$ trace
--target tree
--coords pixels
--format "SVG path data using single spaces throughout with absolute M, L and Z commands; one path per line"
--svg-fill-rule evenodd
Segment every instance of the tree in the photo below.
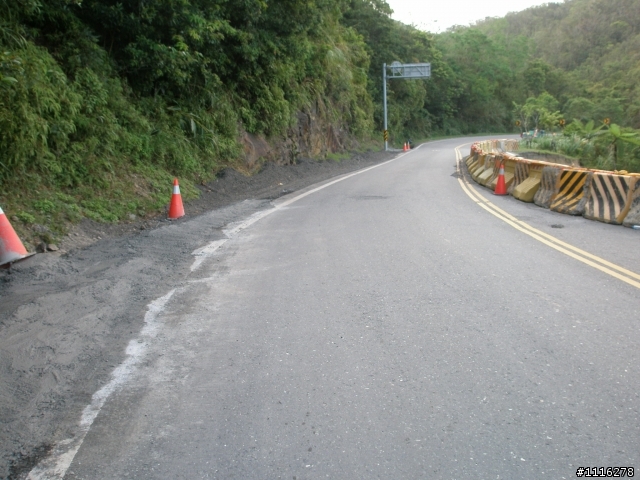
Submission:
M 584 124 L 579 120 L 576 119 L 570 124 L 566 127 L 564 131 L 565 135 L 577 135 L 581 138 L 588 140 L 590 140 L 602 134 L 602 130 L 605 125 L 603 124 L 598 127 L 594 127 L 594 121 L 592 120 Z
M 568 118 L 584 122 L 594 118 L 595 104 L 590 100 L 583 97 L 576 97 L 570 99 L 565 105 L 563 110 Z
M 604 136 L 609 142 L 609 149 L 613 164 L 613 169 L 617 171 L 618 153 L 619 146 L 622 142 L 640 146 L 640 138 L 638 132 L 628 131 L 624 132 L 620 126 L 612 123 L 612 124 L 606 126 L 608 127 L 606 131 L 604 131 Z
M 529 97 L 526 101 L 524 105 L 520 106 L 516 104 L 514 112 L 522 119 L 524 119 L 523 125 L 533 124 L 534 128 L 538 129 L 541 126 L 549 128 L 557 124 L 562 115 L 558 110 L 559 105 L 557 100 L 547 92 L 544 92 L 537 97 Z

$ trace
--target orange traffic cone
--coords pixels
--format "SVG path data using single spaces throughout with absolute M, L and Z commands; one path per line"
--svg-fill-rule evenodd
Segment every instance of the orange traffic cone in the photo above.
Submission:
M 408 151 L 408 147 L 406 142 L 405 142 L 403 147 L 403 151 Z
M 504 162 L 501 162 L 500 165 L 498 178 L 494 192 L 494 195 L 507 195 L 507 190 L 505 182 L 504 173 Z
M 7 218 L 1 207 L 0 210 L 0 266 L 20 260 L 32 255 L 28 253 Z
M 185 215 L 185 213 L 179 188 L 178 179 L 175 177 L 173 185 L 173 192 L 169 209 L 168 218 L 171 219 L 176 219 L 181 217 Z

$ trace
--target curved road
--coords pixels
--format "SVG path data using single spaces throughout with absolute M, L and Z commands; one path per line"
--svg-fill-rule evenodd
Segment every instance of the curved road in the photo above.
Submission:
M 640 467 L 640 232 L 562 215 L 507 197 L 495 197 L 478 185 L 467 186 L 456 172 L 456 145 L 467 155 L 469 138 L 427 143 L 382 165 L 280 199 L 277 206 L 228 229 L 228 240 L 213 242 L 204 238 L 188 280 L 150 306 L 146 327 L 129 347 L 129 363 L 116 370 L 113 383 L 95 395 L 73 440 L 57 449 L 59 455 L 31 473 L 31 478 L 106 479 L 250 479 L 379 478 L 506 479 L 575 478 L 577 467 Z

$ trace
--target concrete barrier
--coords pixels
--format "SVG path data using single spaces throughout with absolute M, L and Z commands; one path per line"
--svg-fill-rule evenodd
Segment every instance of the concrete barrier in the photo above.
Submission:
M 519 141 L 517 140 L 509 139 L 504 141 L 504 147 L 506 151 L 515 151 L 519 150 Z
M 557 183 L 557 193 L 553 198 L 551 202 L 550 209 L 557 212 L 572 215 L 581 215 L 584 213 L 586 204 L 589 197 L 589 189 L 593 173 L 585 169 L 564 169 L 560 174 Z
M 494 190 L 501 162 L 504 166 L 507 192 L 522 201 L 531 202 L 557 212 L 573 215 L 582 215 L 586 218 L 614 224 L 623 224 L 627 226 L 640 227 L 640 174 L 628 174 L 624 171 L 614 172 L 563 166 L 548 162 L 525 159 L 506 153 L 498 152 L 505 149 L 517 151 L 519 144 L 518 140 L 489 140 L 472 144 L 472 153 L 466 161 L 469 173 L 475 181 Z
M 520 159 L 515 161 L 514 174 L 513 182 L 511 184 L 508 188 L 508 194 L 513 195 L 513 190 L 519 185 L 527 179 L 529 175 L 529 170 L 527 162 Z
M 511 157 L 503 156 L 502 159 L 504 167 L 504 172 L 505 184 L 507 188 L 507 193 L 510 194 L 509 189 L 513 182 L 514 181 L 516 165 L 518 162 L 517 160 Z M 492 181 L 490 185 L 488 185 L 490 189 L 495 190 L 498 179 L 497 175 Z
M 472 157 L 470 157 L 467 161 L 467 165 L 469 173 L 470 172 L 476 168 L 477 168 L 479 160 L 484 155 L 481 153 L 476 152 Z
M 494 155 L 488 154 L 483 156 L 479 159 L 478 166 L 471 173 L 472 178 L 479 183 L 479 178 L 486 170 L 493 169 L 493 164 L 492 160 Z
M 523 160 L 527 163 L 528 171 L 528 177 L 521 183 L 515 187 L 512 193 L 513 197 L 525 202 L 532 203 L 541 183 L 543 168 L 548 165 L 543 162 L 538 162 Z
M 476 153 L 472 153 L 466 160 L 465 162 L 467 166 L 468 167 L 475 162 L 476 162 L 479 155 L 477 152 Z
M 549 208 L 553 197 L 557 194 L 557 181 L 561 171 L 560 167 L 545 166 L 542 170 L 542 175 L 540 185 L 540 187 L 534 195 L 534 203 L 539 206 L 545 208 Z
M 477 157 L 468 167 L 469 174 L 473 176 L 473 175 L 477 169 L 481 167 L 484 168 L 484 161 L 486 154 L 482 153 L 477 156 Z
M 471 170 L 471 174 L 477 182 L 477 176 L 482 173 L 485 169 L 485 165 L 487 161 L 490 156 L 490 154 L 486 154 L 479 157 L 478 161 L 474 168 Z
M 629 227 L 636 227 L 640 228 L 640 176 L 634 175 L 635 179 L 634 186 L 630 189 L 629 196 L 629 210 L 623 221 L 623 225 Z
M 490 163 L 483 173 L 478 177 L 478 183 L 479 183 L 485 186 L 489 186 L 493 180 L 493 179 L 497 178 L 499 172 L 499 168 L 502 158 L 500 155 L 493 155 Z
M 586 218 L 612 224 L 621 224 L 629 211 L 631 206 L 631 193 L 636 182 L 636 177 L 629 175 L 620 175 L 609 173 L 593 172 L 592 180 L 589 189 L 589 196 L 583 216 Z

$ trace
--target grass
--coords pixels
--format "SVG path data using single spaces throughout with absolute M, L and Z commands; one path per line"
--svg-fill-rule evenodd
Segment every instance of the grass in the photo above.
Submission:
M 44 186 L 30 189 L 25 185 L 12 191 L 19 193 L 10 198 L 4 194 L 0 198 L 2 208 L 28 250 L 33 250 L 39 242 L 54 243 L 69 232 L 72 226 L 85 218 L 101 223 L 115 223 L 132 221 L 133 219 L 152 217 L 163 211 L 171 199 L 174 177 L 166 171 L 148 166 L 137 166 L 126 172 L 120 172 L 112 177 L 107 188 L 98 189 L 88 186 L 83 186 L 67 192 Z M 199 197 L 199 191 L 193 182 L 185 179 L 180 182 L 181 192 L 184 202 Z
M 328 153 L 325 157 L 326 161 L 327 160 L 333 161 L 338 163 L 351 157 L 351 153 L 342 152 L 344 153 Z

